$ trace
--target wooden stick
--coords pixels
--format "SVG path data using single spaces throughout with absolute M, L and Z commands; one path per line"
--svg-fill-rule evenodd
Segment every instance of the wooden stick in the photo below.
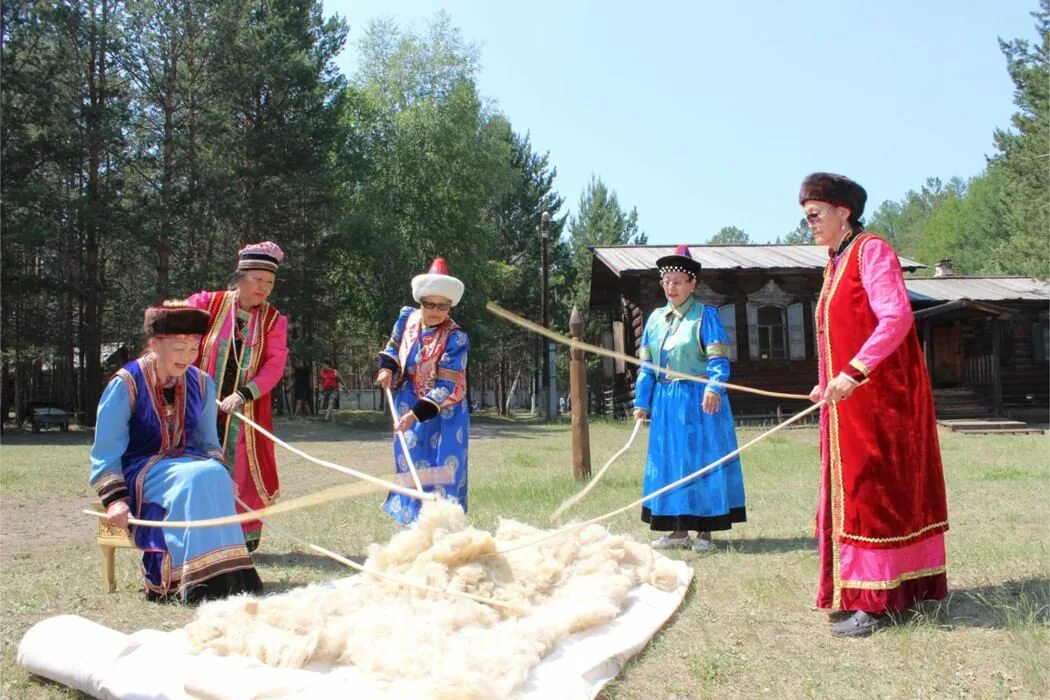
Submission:
M 549 518 L 549 522 L 555 522 L 565 511 L 573 506 L 583 499 L 595 486 L 614 462 L 631 447 L 638 433 L 643 421 L 637 419 L 633 430 L 626 444 L 608 460 L 591 481 L 579 492 L 575 495 L 567 499 L 553 512 Z
M 390 412 L 393 420 L 394 431 L 399 441 L 413 480 L 417 490 L 422 492 L 423 490 L 414 462 L 412 458 L 403 432 L 397 428 L 400 419 L 394 401 L 391 389 L 388 385 L 385 389 Z
M 262 516 L 277 515 L 337 500 L 383 491 L 393 487 L 395 483 L 379 480 L 383 486 L 367 483 L 344 484 L 312 494 L 273 505 L 251 512 L 194 521 L 158 521 L 129 518 L 128 524 L 151 527 L 190 528 L 212 527 L 253 521 Z M 93 510 L 84 509 L 83 513 L 103 519 L 107 518 L 105 513 Z
M 525 547 L 534 545 L 583 527 L 606 520 L 627 511 L 699 477 L 740 454 L 744 450 L 769 437 L 821 407 L 826 401 L 821 400 L 768 431 L 760 435 L 719 459 L 701 468 L 682 478 L 663 487 L 644 497 L 621 508 L 583 522 L 570 524 L 564 527 L 524 541 L 512 547 L 497 551 L 494 555 L 502 555 Z
M 564 336 L 512 313 L 489 301 L 485 308 L 490 312 L 535 333 L 542 335 L 560 343 L 596 354 L 623 360 L 628 363 L 649 368 L 655 372 L 664 374 L 669 377 L 702 383 L 713 386 L 719 386 L 738 391 L 774 398 L 781 398 L 795 400 L 809 400 L 808 394 L 794 394 L 768 391 L 726 382 L 720 382 L 696 375 L 692 375 L 661 367 L 629 355 Z

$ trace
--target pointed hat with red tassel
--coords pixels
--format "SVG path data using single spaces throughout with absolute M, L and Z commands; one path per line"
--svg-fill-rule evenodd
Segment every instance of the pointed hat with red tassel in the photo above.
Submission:
M 414 277 L 412 281 L 412 289 L 413 297 L 418 303 L 423 297 L 437 296 L 449 299 L 454 307 L 459 302 L 465 290 L 464 284 L 458 279 L 450 275 L 445 259 L 437 256 L 432 263 L 428 272 Z
M 676 248 L 674 254 L 662 257 L 657 260 L 657 267 L 661 275 L 667 272 L 684 272 L 692 278 L 698 277 L 701 269 L 701 264 L 693 258 L 687 244 L 679 244 Z

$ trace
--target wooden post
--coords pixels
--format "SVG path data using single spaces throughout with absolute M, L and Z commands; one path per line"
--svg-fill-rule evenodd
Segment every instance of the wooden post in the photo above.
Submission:
M 579 480 L 589 478 L 591 474 L 588 413 L 587 380 L 586 364 L 583 349 L 572 348 L 570 366 L 570 388 L 572 435 L 573 471 L 574 479 Z M 574 304 L 569 323 L 571 337 L 575 340 L 583 340 L 583 320 L 578 310 Z
M 991 374 L 993 414 L 996 417 L 1002 416 L 1002 382 L 1001 367 L 1002 357 L 1001 342 L 1002 324 L 998 317 L 992 320 L 992 345 Z

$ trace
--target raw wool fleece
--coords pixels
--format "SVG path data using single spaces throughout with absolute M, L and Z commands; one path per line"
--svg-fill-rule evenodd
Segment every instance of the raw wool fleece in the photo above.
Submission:
M 377 679 L 403 698 L 509 698 L 537 663 L 564 637 L 606 623 L 618 615 L 631 589 L 646 582 L 668 592 L 679 584 L 670 562 L 647 546 L 594 524 L 502 555 L 495 551 L 543 534 L 542 530 L 504 519 L 494 534 L 468 526 L 462 509 L 452 501 L 425 503 L 414 526 L 395 535 L 387 545 L 371 545 L 366 566 L 406 580 L 487 597 L 517 606 L 517 611 L 406 587 L 368 574 L 360 585 L 314 585 L 265 599 L 243 596 L 204 605 L 184 631 L 194 652 L 209 650 L 222 655 L 244 655 L 274 666 L 317 669 L 351 665 Z

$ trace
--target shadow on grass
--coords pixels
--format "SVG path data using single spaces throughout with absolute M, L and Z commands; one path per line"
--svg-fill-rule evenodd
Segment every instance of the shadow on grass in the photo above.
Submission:
M 253 562 L 258 566 L 263 566 L 279 568 L 298 567 L 303 567 L 321 571 L 342 574 L 354 573 L 354 570 L 321 554 L 292 551 L 281 553 L 255 552 L 252 556 Z M 367 557 L 363 555 L 347 555 L 336 552 L 357 564 L 363 564 Z
M 293 419 L 282 417 L 275 420 L 274 431 L 277 436 L 291 443 L 298 441 L 357 442 L 387 439 L 393 440 L 393 432 L 388 414 L 375 411 L 336 412 L 335 420 L 331 422 L 315 417 Z M 565 431 L 556 424 L 548 424 L 538 421 L 523 421 L 486 416 L 471 416 L 471 438 L 505 438 L 528 439 L 544 438 L 552 433 Z
M 529 439 L 544 438 L 553 433 L 565 433 L 565 428 L 556 423 L 546 423 L 540 420 L 521 420 L 482 416 L 471 416 L 471 437 L 480 438 L 502 438 Z
M 718 542 L 717 535 L 714 544 L 742 554 L 777 554 L 795 551 L 803 551 L 810 550 L 816 552 L 816 540 L 811 537 L 787 537 L 783 538 L 771 537 L 762 537 L 749 539 L 729 540 Z
M 927 622 L 942 627 L 952 628 L 961 626 L 983 628 L 1014 628 L 1030 625 L 1047 626 L 1050 622 L 1050 579 L 1039 577 L 974 587 L 951 590 L 948 598 L 925 606 L 914 618 L 917 623 Z
M 28 429 L 7 427 L 3 433 L 2 442 L 7 445 L 53 446 L 90 445 L 94 438 L 94 429 L 72 426 L 68 432 L 52 429 L 48 429 L 35 433 Z
M 303 441 L 340 442 L 372 442 L 386 438 L 393 439 L 393 432 L 389 421 L 371 417 L 364 419 L 354 416 L 348 419 L 344 416 L 338 416 L 335 422 L 329 422 L 319 418 L 296 419 L 282 418 L 275 421 L 273 433 L 283 440 L 292 444 Z

